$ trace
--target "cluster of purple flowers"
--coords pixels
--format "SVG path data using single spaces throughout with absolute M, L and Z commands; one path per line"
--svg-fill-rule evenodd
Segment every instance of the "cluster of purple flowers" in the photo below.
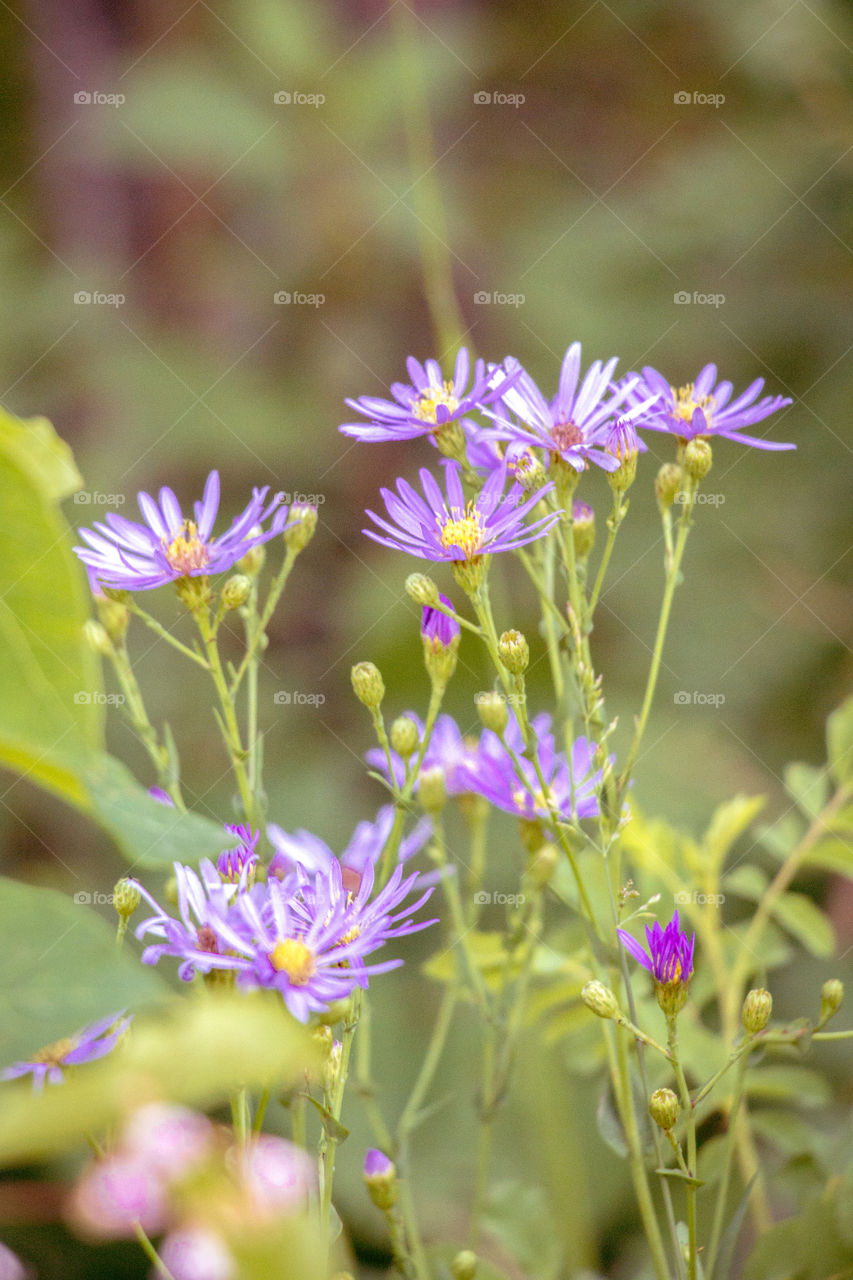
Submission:
M 142 884 L 136 886 L 155 912 L 137 927 L 136 936 L 152 939 L 142 954 L 143 963 L 155 964 L 165 955 L 180 960 L 179 975 L 184 980 L 217 972 L 231 974 L 240 986 L 278 990 L 292 1014 L 302 1022 L 350 995 L 356 986 L 366 987 L 370 976 L 398 967 L 402 960 L 372 961 L 368 959 L 387 942 L 424 928 L 436 921 L 411 919 L 431 894 L 431 887 L 409 902 L 420 876 L 417 871 L 405 876 L 399 862 L 385 885 L 375 893 L 375 867 L 393 823 L 390 811 L 383 811 L 375 824 L 360 824 L 341 860 L 323 842 L 303 831 L 292 837 L 273 826 L 269 832 L 277 850 L 264 882 L 257 880 L 256 834 L 244 828 L 227 828 L 242 840 L 238 848 L 222 853 L 217 864 L 203 859 L 198 871 L 176 862 L 177 916 L 161 907 Z M 403 860 L 423 846 L 428 833 L 422 823 L 402 845 Z

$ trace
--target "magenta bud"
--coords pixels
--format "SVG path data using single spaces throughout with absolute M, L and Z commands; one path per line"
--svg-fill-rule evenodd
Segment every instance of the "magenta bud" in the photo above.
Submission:
M 175 1280 L 236 1280 L 238 1274 L 235 1263 L 225 1244 L 220 1237 L 201 1227 L 188 1227 L 172 1232 L 160 1245 L 159 1252 L 161 1260 Z
M 137 1222 L 150 1234 L 161 1231 L 166 1215 L 165 1190 L 161 1180 L 149 1166 L 140 1163 L 131 1157 L 118 1155 L 97 1163 L 85 1173 L 73 1191 L 69 1212 L 72 1223 L 85 1236 L 104 1239 L 132 1238 Z
M 149 1104 L 136 1110 L 125 1127 L 122 1140 L 124 1149 L 132 1160 L 170 1182 L 178 1181 L 204 1160 L 212 1148 L 214 1133 L 212 1124 L 204 1115 L 176 1105 L 158 1102 Z
M 314 1163 L 302 1148 L 277 1136 L 266 1134 L 254 1141 L 246 1154 L 244 1165 L 246 1183 L 253 1206 L 264 1214 L 276 1215 L 297 1210 L 303 1207 L 316 1182 Z

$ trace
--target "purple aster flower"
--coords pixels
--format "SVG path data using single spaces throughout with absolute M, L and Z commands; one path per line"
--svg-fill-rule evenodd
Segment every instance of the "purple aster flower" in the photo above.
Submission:
M 384 545 L 423 559 L 461 564 L 476 562 L 483 556 L 517 548 L 545 535 L 559 518 L 560 512 L 553 512 L 525 526 L 524 517 L 553 486 L 550 482 L 524 501 L 522 486 L 516 483 L 504 494 L 508 468 L 505 462 L 491 474 L 475 499 L 466 503 L 458 463 L 451 461 L 446 464 L 446 498 L 429 470 L 421 469 L 420 475 L 425 502 L 404 479 L 397 479 L 397 495 L 386 489 L 381 490 L 388 514 L 395 523 L 390 523 L 371 511 L 366 512 L 385 535 L 364 529 L 367 536 Z
M 281 533 L 287 524 L 288 512 L 280 492 L 267 503 L 268 487 L 254 490 L 252 499 L 227 532 L 215 539 L 211 536 L 219 505 L 220 489 L 218 472 L 213 470 L 207 478 L 202 501 L 194 504 L 194 519 L 185 519 L 174 492 L 168 487 L 161 487 L 158 504 L 145 492 L 139 492 L 138 501 L 145 523 L 135 523 L 115 513 L 107 513 L 104 523 L 96 522 L 93 530 L 83 528 L 78 531 L 88 546 L 73 548 L 79 558 L 94 571 L 100 584 L 117 589 L 149 589 L 187 577 L 204 576 L 226 572 L 253 547 Z M 266 531 L 261 527 L 271 516 L 273 521 Z
M 133 1018 L 114 1013 L 91 1024 L 76 1034 L 40 1049 L 28 1060 L 15 1063 L 0 1073 L 0 1079 L 7 1080 L 32 1074 L 34 1091 L 41 1092 L 46 1081 L 56 1085 L 64 1081 L 64 1068 L 96 1060 L 111 1052 Z
M 217 860 L 217 869 L 222 879 L 231 883 L 240 883 L 245 868 L 249 865 L 248 884 L 252 884 L 258 858 L 256 848 L 260 835 L 259 831 L 252 831 L 248 825 L 225 824 L 225 830 L 239 839 L 240 843 L 234 848 L 223 851 Z
M 358 823 L 348 844 L 338 858 L 324 841 L 310 832 L 300 829 L 291 835 L 275 824 L 268 824 L 267 835 L 275 850 L 268 869 L 270 875 L 281 877 L 301 866 L 307 873 L 326 872 L 336 863 L 341 864 L 344 886 L 352 891 L 359 888 L 366 866 L 375 867 L 384 849 L 394 824 L 395 812 L 391 804 L 380 809 L 374 822 L 362 821 Z M 398 861 L 406 862 L 422 849 L 429 837 L 431 828 L 429 820 L 423 817 L 415 826 L 410 834 L 401 840 Z
M 75 1187 L 69 1207 L 69 1215 L 76 1230 L 85 1237 L 96 1239 L 129 1239 L 140 1224 L 146 1232 L 154 1234 L 162 1230 L 169 1215 L 166 1189 L 160 1176 L 146 1164 L 136 1161 L 132 1156 L 117 1152 L 89 1167 Z
M 379 1149 L 371 1148 L 366 1150 L 363 1168 L 363 1175 L 367 1179 L 379 1176 L 386 1176 L 394 1170 L 395 1166 L 388 1156 Z
M 421 635 L 423 639 L 432 649 L 437 650 L 448 647 L 456 642 L 461 632 L 460 624 L 439 609 L 431 606 L 424 606 L 422 614 Z M 455 612 L 453 604 L 448 597 L 439 592 L 439 599 L 445 607 Z
M 743 428 L 753 425 L 793 402 L 789 397 L 767 396 L 755 402 L 764 385 L 763 378 L 756 379 L 737 399 L 730 401 L 733 388 L 729 381 L 716 382 L 717 370 L 715 364 L 707 364 L 693 382 L 680 387 L 670 386 L 658 371 L 650 367 L 643 368 L 643 383 L 629 388 L 630 399 L 634 401 L 655 391 L 660 397 L 639 426 L 669 433 L 687 441 L 697 436 L 723 437 L 765 450 L 786 450 L 796 448 L 796 444 L 773 442 L 743 434 Z
M 479 753 L 479 745 L 476 739 L 464 737 L 454 719 L 449 714 L 442 714 L 437 719 L 423 760 L 422 771 L 433 768 L 440 768 L 444 775 L 447 795 L 459 795 L 472 791 L 468 769 L 475 769 Z M 370 748 L 365 755 L 366 761 L 390 782 L 387 760 L 383 748 Z M 390 753 L 393 770 L 393 780 L 397 787 L 402 787 L 406 774 L 405 762 L 392 749 Z M 418 728 L 419 739 L 423 738 L 424 724 L 414 711 L 409 711 L 404 714 L 414 721 Z M 419 788 L 416 780 L 415 791 Z
M 494 438 L 508 441 L 510 450 L 533 447 L 544 449 L 550 457 L 559 458 L 581 472 L 590 460 L 609 472 L 620 465 L 605 448 L 604 428 L 613 419 L 635 385 L 641 382 L 639 376 L 616 389 L 611 379 L 618 358 L 614 357 L 604 365 L 597 361 L 588 370 L 579 387 L 581 347 L 577 341 L 569 347 L 563 360 L 558 392 L 552 401 L 547 401 L 534 381 L 518 362 L 509 357 L 505 362 L 506 372 L 518 375 L 510 388 L 501 394 L 498 410 L 487 411 L 497 424 L 487 432 Z M 621 416 L 628 419 L 638 416 L 657 398 L 659 393 L 646 391 L 646 398 Z M 508 414 L 514 415 L 516 421 L 509 420 Z
M 658 921 L 645 928 L 648 952 L 626 930 L 618 929 L 617 933 L 621 942 L 635 959 L 653 975 L 658 1004 L 668 1016 L 677 1013 L 686 1001 L 688 985 L 693 974 L 693 961 L 695 934 L 689 937 L 680 928 L 679 914 L 676 910 L 671 921 L 662 929 Z
M 366 396 L 353 400 L 346 400 L 346 404 L 370 420 L 366 423 L 348 423 L 339 427 L 343 433 L 365 441 L 403 440 L 436 433 L 443 427 L 497 398 L 508 385 L 508 377 L 496 377 L 494 371 L 487 373 L 483 360 L 478 360 L 475 365 L 472 386 L 467 390 L 470 372 L 470 363 L 467 349 L 462 347 L 457 354 L 453 379 L 445 381 L 438 363 L 430 358 L 423 366 L 411 356 L 406 362 L 411 384 L 395 383 L 390 388 L 395 401 Z
M 279 1216 L 305 1207 L 311 1194 L 315 1191 L 317 1178 L 316 1164 L 304 1149 L 278 1136 L 263 1133 L 254 1139 L 241 1161 L 243 1165 L 243 1176 L 254 1210 L 264 1215 Z

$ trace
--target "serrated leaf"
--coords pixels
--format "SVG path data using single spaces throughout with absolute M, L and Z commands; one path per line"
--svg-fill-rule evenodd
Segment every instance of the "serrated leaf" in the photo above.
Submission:
M 4 938 L 0 955 L 0 1068 L 15 1061 L 28 1060 L 39 1048 L 76 1033 L 96 1019 L 167 996 L 170 990 L 156 971 L 140 964 L 137 955 L 116 948 L 115 929 L 90 908 L 57 891 L 0 877 L 0 937 Z
M 772 910 L 773 917 L 814 956 L 825 959 L 834 954 L 836 945 L 835 933 L 830 921 L 809 897 L 803 894 L 788 891 L 777 899 Z
M 828 762 L 831 775 L 839 786 L 853 779 L 853 696 L 847 700 L 828 717 L 826 731 Z
M 754 901 L 760 900 L 769 882 L 767 875 L 759 868 L 752 864 L 742 864 L 725 875 L 723 879 L 723 884 L 727 892 Z
M 799 762 L 788 764 L 784 772 L 784 780 L 786 789 L 802 813 L 811 821 L 821 812 L 829 798 L 830 789 L 828 776 L 826 770 Z

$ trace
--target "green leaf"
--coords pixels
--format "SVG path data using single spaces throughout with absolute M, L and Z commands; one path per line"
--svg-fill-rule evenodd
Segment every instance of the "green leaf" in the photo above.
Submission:
M 800 815 L 790 812 L 771 824 L 760 826 L 756 833 L 762 846 L 775 858 L 780 862 L 784 861 L 799 842 L 805 830 L 805 826 Z
M 853 877 L 853 842 L 839 837 L 829 837 L 820 841 L 808 851 L 801 864 L 802 868 L 812 868 Z
M 810 898 L 803 894 L 788 891 L 778 898 L 772 910 L 773 917 L 814 956 L 825 959 L 831 957 L 835 953 L 836 941 L 832 924 Z
M 759 1066 L 746 1074 L 746 1091 L 749 1097 L 777 1101 L 794 1102 L 807 1107 L 824 1106 L 830 1100 L 831 1092 L 825 1078 L 809 1068 L 794 1064 L 771 1064 Z
M 765 797 L 737 795 L 715 809 L 703 841 L 705 851 L 713 867 L 719 872 L 728 853 L 737 838 L 748 828 L 765 804 Z
M 126 1039 L 105 1059 L 80 1066 L 62 1085 L 50 1087 L 39 1097 L 26 1082 L 5 1084 L 0 1092 L 0 1163 L 13 1163 L 50 1156 L 68 1149 L 89 1133 L 100 1133 L 123 1119 L 134 1100 L 161 1097 L 203 1108 L 218 1104 L 238 1088 L 269 1088 L 293 1083 L 318 1062 L 307 1031 L 290 1016 L 279 996 L 268 992 L 244 996 L 221 992 L 212 997 L 203 987 L 196 998 L 174 998 L 165 1017 L 135 1020 Z
M 562 1250 L 554 1228 L 553 1213 L 541 1188 L 522 1184 L 516 1181 L 508 1181 L 494 1185 L 490 1192 L 484 1222 L 486 1229 L 500 1241 L 508 1252 L 528 1274 L 542 1278 L 559 1273 Z
M 168 995 L 169 989 L 154 969 L 141 965 L 137 957 L 115 946 L 115 929 L 88 907 L 55 890 L 23 884 L 7 878 L 0 878 L 0 937 L 4 938 L 0 954 L 0 1066 L 28 1058 L 41 1047 L 74 1034 L 95 1019 Z
M 712 1273 L 711 1280 L 728 1280 L 732 1273 L 732 1266 L 737 1242 L 746 1214 L 750 1195 L 754 1184 L 758 1176 L 757 1171 L 751 1178 L 735 1211 L 722 1237 Z
M 768 883 L 768 876 L 759 868 L 751 864 L 742 864 L 724 876 L 723 883 L 727 892 L 755 901 L 760 900 L 763 895 Z
M 299 1096 L 305 1099 L 314 1106 L 320 1115 L 324 1131 L 329 1138 L 342 1142 L 349 1136 L 350 1131 L 336 1119 L 330 1110 L 311 1094 L 303 1092 Z
M 839 786 L 853 779 L 853 696 L 847 700 L 828 717 L 826 734 L 827 738 L 827 750 L 830 773 Z
M 826 770 L 803 763 L 791 763 L 785 768 L 784 777 L 786 790 L 806 817 L 812 820 L 820 813 L 829 799 L 830 787 Z
M 80 805 L 85 799 L 72 762 L 102 743 L 101 675 L 98 659 L 85 642 L 82 628 L 91 608 L 84 570 L 72 551 L 69 531 L 56 503 L 81 484 L 69 450 L 43 418 L 23 422 L 0 410 L 0 508 L 4 512 L 0 539 L 0 644 L 4 653 L 0 671 L 0 762 Z

